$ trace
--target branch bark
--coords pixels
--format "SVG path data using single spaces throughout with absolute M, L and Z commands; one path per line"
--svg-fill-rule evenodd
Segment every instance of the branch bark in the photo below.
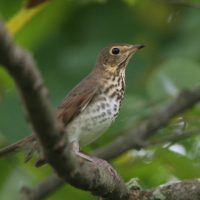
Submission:
M 162 140 L 157 142 L 147 142 L 147 139 L 156 133 L 156 131 L 166 126 L 172 118 L 176 116 L 190 108 L 196 104 L 200 101 L 200 87 L 192 91 L 185 91 L 180 94 L 173 102 L 161 111 L 155 114 L 148 120 L 142 123 L 140 126 L 133 130 L 131 130 L 126 134 L 119 137 L 110 144 L 95 151 L 92 154 L 98 157 L 100 157 L 106 160 L 110 160 L 129 150 L 133 148 L 142 148 L 149 145 L 153 145 L 156 143 L 161 143 L 166 141 L 166 139 Z M 176 141 L 181 138 L 183 139 L 196 134 L 199 132 L 193 131 L 195 132 L 185 133 L 181 136 L 172 136 L 167 139 L 168 140 Z M 55 186 L 54 190 L 50 189 L 49 192 L 54 192 L 59 188 Z M 34 193 L 35 189 L 33 187 L 32 192 Z M 49 194 L 47 189 L 46 195 Z M 38 192 L 38 198 L 40 195 Z M 48 189 L 48 184 L 46 186 Z
M 60 176 L 68 182 L 76 187 L 86 190 L 88 190 L 95 194 L 112 199 L 122 199 L 127 198 L 128 194 L 127 188 L 120 177 L 114 178 L 105 168 L 83 160 L 77 157 L 71 152 L 68 144 L 63 142 L 62 136 L 63 130 L 61 125 L 55 120 L 50 104 L 47 100 L 47 93 L 40 75 L 33 60 L 27 52 L 14 45 L 6 33 L 2 25 L 0 23 L 0 63 L 3 64 L 15 80 L 27 109 L 35 132 L 39 139 L 39 140 L 43 147 L 44 153 L 49 162 Z M 200 87 L 192 91 L 186 91 L 180 94 L 174 102 L 142 124 L 138 128 L 131 130 L 125 135 L 116 139 L 112 144 L 97 151 L 93 154 L 109 160 L 134 147 L 136 148 L 140 147 L 141 141 L 145 140 L 155 133 L 159 129 L 167 125 L 172 118 L 196 104 L 200 99 Z M 57 184 L 53 185 L 48 183 L 55 180 L 48 181 L 42 186 L 46 186 L 48 184 L 50 189 L 45 191 L 51 192 L 58 186 L 62 185 L 63 179 L 57 179 Z M 129 194 L 129 198 L 133 198 L 133 191 Z M 28 193 L 32 192 L 37 190 L 30 190 Z M 43 193 L 43 196 L 48 194 Z M 29 196 L 27 199 L 31 199 Z
M 51 176 L 47 178 L 47 179 L 36 186 L 32 188 L 28 188 L 27 190 L 29 192 L 25 194 L 34 198 L 31 199 L 33 200 L 38 200 L 48 196 L 55 192 L 58 189 L 64 184 L 63 180 L 54 175 Z M 154 145 L 163 144 L 168 142 L 172 143 L 189 138 L 193 136 L 195 136 L 200 133 L 200 131 L 199 129 L 195 129 L 187 132 L 183 132 L 182 134 L 177 135 L 177 134 L 166 137 L 159 140 L 153 141 L 148 141 L 144 140 L 134 144 L 137 145 L 134 147 L 145 148 Z M 132 195 L 136 195 L 135 191 Z M 104 158 L 104 155 L 102 155 L 102 158 Z M 142 192 L 141 195 L 143 194 Z M 143 193 L 146 194 L 148 193 Z
M 60 187 L 65 184 L 64 180 L 60 178 L 54 174 L 55 175 L 53 175 L 49 177 L 43 182 L 42 182 L 35 187 L 34 189 L 26 187 L 27 186 L 22 187 L 21 191 L 22 195 L 22 199 L 29 200 L 38 200 L 46 198 L 48 196 L 54 192 L 56 191 L 54 190 Z
M 191 180 L 189 181 L 184 181 L 170 184 L 162 186 L 158 188 L 156 188 L 149 190 L 131 190 L 131 192 L 130 196 L 131 196 L 130 200 L 153 200 L 151 199 L 158 200 L 199 200 L 200 196 L 200 181 L 198 180 Z
M 101 165 L 86 161 L 79 157 L 78 157 L 71 151 L 70 146 L 64 138 L 64 129 L 60 123 L 56 120 L 50 103 L 47 98 L 47 90 L 44 85 L 39 71 L 33 59 L 30 54 L 14 44 L 8 35 L 2 23 L 0 23 L 0 62 L 14 79 L 19 90 L 32 125 L 34 132 L 40 143 L 44 153 L 45 157 L 51 166 L 52 166 L 59 176 L 67 182 L 76 187 L 92 192 L 93 194 L 111 199 L 127 199 L 128 195 L 128 189 L 122 180 L 113 169 L 115 176 L 103 165 Z
M 184 181 L 173 183 L 168 184 L 158 187 L 151 189 L 145 190 L 147 189 L 140 189 L 136 187 L 135 186 L 135 181 L 133 181 L 133 185 L 130 180 L 127 185 L 130 187 L 129 200 L 153 200 L 151 199 L 160 200 L 199 200 L 200 194 L 200 181 L 198 180 L 187 180 L 185 181 Z M 25 190 L 26 197 L 27 197 L 27 195 L 29 200 L 41 200 L 45 197 L 46 197 L 51 194 L 51 189 L 55 190 L 55 185 L 60 186 L 59 184 L 61 183 L 55 175 L 50 178 L 53 180 L 48 179 L 48 182 L 43 182 L 46 184 L 40 184 L 36 187 L 35 188 L 30 190 L 28 189 Z

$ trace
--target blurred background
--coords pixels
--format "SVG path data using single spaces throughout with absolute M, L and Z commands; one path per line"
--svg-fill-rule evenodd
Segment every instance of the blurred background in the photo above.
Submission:
M 119 135 L 125 133 L 127 129 L 132 129 L 173 100 L 182 89 L 192 89 L 200 85 L 200 10 L 198 0 L 179 1 L 157 0 L 84 0 L 53 0 L 43 4 L 39 4 L 35 7 L 29 2 L 29 8 L 27 8 L 27 2 L 23 0 L 14 1 L 0 0 L 0 19 L 6 23 L 9 31 L 19 45 L 31 51 L 37 62 L 46 84 L 49 89 L 49 96 L 55 108 L 72 88 L 86 75 L 90 72 L 95 63 L 96 58 L 101 48 L 113 43 L 145 44 L 147 47 L 138 52 L 131 61 L 127 69 L 126 78 L 127 92 L 117 122 L 96 142 L 85 148 L 88 152 L 109 143 Z M 126 181 L 137 176 L 141 185 L 145 188 L 154 187 L 172 181 L 196 178 L 200 177 L 200 135 L 173 143 L 167 143 L 163 145 L 150 146 L 140 150 L 132 150 L 115 159 L 112 163 Z M 27 122 L 24 110 L 13 81 L 4 69 L 0 68 L 0 147 L 19 140 L 32 132 Z M 34 160 L 28 163 L 24 163 L 24 152 L 0 158 L 0 196 L 2 200 L 20 199 L 20 188 L 25 185 L 30 187 L 35 185 L 52 173 L 51 167 L 45 166 L 40 169 L 34 168 Z M 196 106 L 183 115 L 172 120 L 168 127 L 159 131 L 153 138 L 161 138 L 167 135 L 175 134 L 179 129 L 189 131 L 199 127 L 200 117 L 200 107 Z M 88 193 L 66 185 L 46 199 L 55 200 L 66 198 L 71 199 L 96 199 Z M 182 125 L 177 122 L 181 120 Z

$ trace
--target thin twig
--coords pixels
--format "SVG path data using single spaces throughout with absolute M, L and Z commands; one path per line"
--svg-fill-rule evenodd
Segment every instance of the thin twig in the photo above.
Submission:
M 156 140 L 152 140 L 145 142 L 145 141 L 140 144 L 137 145 L 141 147 L 141 148 L 145 148 L 151 146 L 157 145 L 161 145 L 166 143 L 170 143 L 170 145 L 175 144 L 173 143 L 179 142 L 188 138 L 190 138 L 197 135 L 200 135 L 200 129 L 196 129 L 194 130 L 193 130 L 181 133 L 182 134 L 173 134 L 169 136 L 161 138 L 162 139 Z

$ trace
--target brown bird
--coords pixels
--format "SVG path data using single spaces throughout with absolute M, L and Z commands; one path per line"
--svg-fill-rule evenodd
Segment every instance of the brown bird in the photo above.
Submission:
M 61 104 L 57 109 L 56 114 L 58 119 L 62 122 L 66 129 L 70 143 L 72 143 L 75 151 L 80 156 L 90 160 L 90 157 L 84 154 L 79 152 L 79 145 L 82 147 L 94 141 L 113 123 L 117 116 L 124 96 L 125 88 L 125 73 L 126 67 L 131 57 L 140 49 L 145 46 L 140 44 L 135 45 L 123 44 L 116 44 L 102 49 L 97 59 L 96 65 L 90 74 L 86 77 L 69 93 Z M 36 140 L 34 134 L 23 139 L 0 150 L 0 156 L 17 150 L 28 143 L 32 143 Z M 39 166 L 42 165 L 44 160 L 42 159 L 35 165 Z

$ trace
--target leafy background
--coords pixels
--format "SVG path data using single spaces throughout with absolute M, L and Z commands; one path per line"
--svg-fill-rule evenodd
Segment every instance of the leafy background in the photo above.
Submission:
M 139 52 L 131 61 L 128 67 L 126 76 L 127 90 L 120 115 L 116 122 L 103 137 L 86 148 L 85 151 L 91 151 L 110 142 L 126 129 L 135 127 L 142 121 L 174 99 L 180 90 L 195 88 L 200 84 L 200 42 L 199 38 L 200 32 L 200 14 L 199 9 L 187 6 L 177 5 L 164 0 L 81 0 L 77 1 L 69 0 L 53 0 L 32 8 L 26 8 L 26 2 L 21 0 L 15 1 L 0 0 L 0 18 L 7 23 L 7 28 L 18 44 L 31 51 L 36 59 L 50 93 L 50 97 L 55 107 L 59 104 L 69 90 L 83 78 L 91 69 L 94 65 L 96 57 L 101 48 L 111 43 L 144 43 L 147 47 Z M 178 180 L 196 178 L 200 177 L 200 148 L 199 135 L 186 140 L 171 144 L 153 146 L 139 150 L 132 150 L 113 160 L 113 164 L 126 181 L 134 177 L 138 177 L 143 188 L 154 187 L 164 183 Z M 4 146 L 30 134 L 31 130 L 27 123 L 25 114 L 14 84 L 7 72 L 0 68 L 0 146 Z M 34 168 L 34 161 L 24 163 L 24 152 L 20 153 L 11 155 L 0 160 L 0 196 L 2 200 L 20 199 L 19 189 L 24 185 L 33 186 L 53 172 L 47 165 L 40 169 Z M 70 186 L 65 186 L 47 199 L 56 200 L 65 197 L 69 199 L 95 199 L 86 192 L 76 189 Z M 200 108 L 197 106 L 180 117 L 185 125 L 183 129 L 188 130 L 199 127 L 199 118 Z M 155 138 L 160 138 L 167 135 L 176 133 L 180 126 L 177 122 L 179 118 L 173 119 L 168 127 L 159 131 Z M 188 2 L 200 2 L 196 0 Z

